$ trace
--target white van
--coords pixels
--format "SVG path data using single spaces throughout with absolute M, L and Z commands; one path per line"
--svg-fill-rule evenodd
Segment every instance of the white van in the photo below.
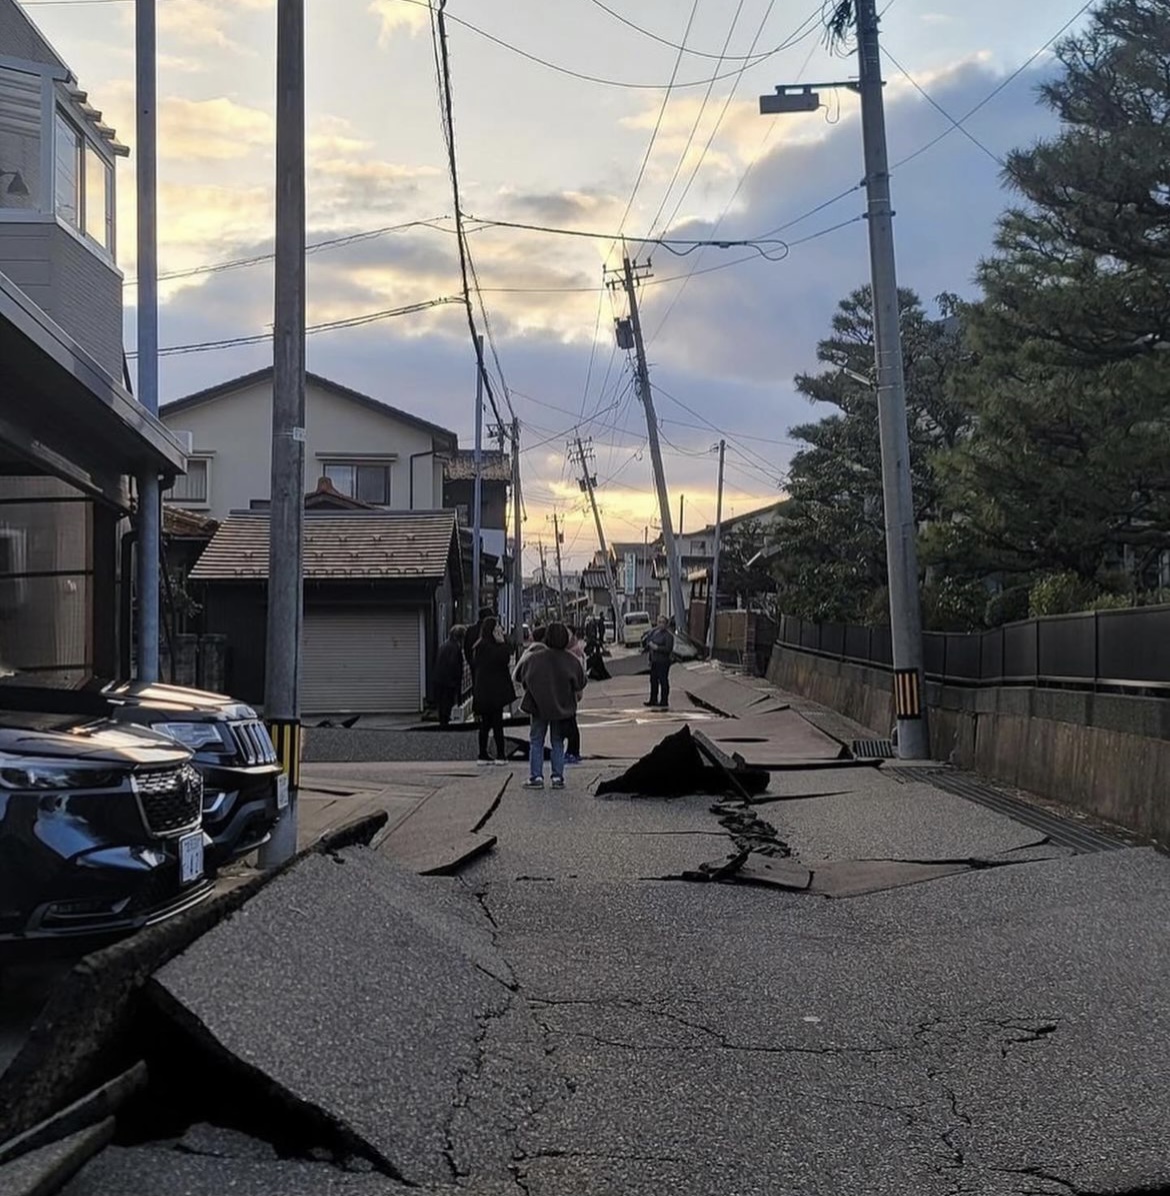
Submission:
M 651 628 L 651 618 L 647 612 L 629 612 L 623 618 L 623 643 L 627 646 L 640 647 L 642 639 Z

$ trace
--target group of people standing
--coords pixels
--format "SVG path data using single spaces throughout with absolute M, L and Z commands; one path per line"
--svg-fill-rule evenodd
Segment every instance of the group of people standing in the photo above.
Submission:
M 580 733 L 576 718 L 577 702 L 586 684 L 583 643 L 562 623 L 555 622 L 535 631 L 533 640 L 512 667 L 513 648 L 493 612 L 484 608 L 477 623 L 467 628 L 455 627 L 439 651 L 436 666 L 436 695 L 440 725 L 447 726 L 462 685 L 464 659 L 470 668 L 472 679 L 472 705 L 478 721 L 478 762 L 484 765 L 505 763 L 504 713 L 517 699 L 516 684 L 524 688 L 521 709 L 530 716 L 530 775 L 525 788 L 543 789 L 545 740 L 550 744 L 552 788 L 564 788 L 564 765 L 580 761 Z M 494 740 L 495 758 L 488 753 L 490 741 Z

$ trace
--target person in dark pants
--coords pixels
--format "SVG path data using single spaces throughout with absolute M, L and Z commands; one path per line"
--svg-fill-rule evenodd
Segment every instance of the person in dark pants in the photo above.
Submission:
M 581 762 L 581 734 L 575 711 L 571 718 L 562 720 L 561 725 L 566 740 L 565 764 L 576 764 Z M 585 643 L 574 631 L 570 630 L 569 652 L 577 658 L 584 673 L 586 669 Z
M 506 756 L 503 722 L 503 714 L 516 698 L 510 667 L 512 650 L 495 618 L 488 616 L 481 623 L 480 636 L 473 650 L 473 708 L 479 720 L 479 746 L 478 761 L 481 765 L 494 763 L 488 752 L 489 735 L 494 736 L 496 751 L 495 763 L 504 764 Z
M 464 664 L 464 638 L 467 629 L 460 624 L 452 627 L 448 638 L 438 650 L 435 667 L 435 693 L 439 724 L 443 727 L 449 726 L 451 713 L 461 694 Z
M 585 672 L 578 657 L 569 651 L 570 635 L 568 629 L 558 621 L 548 626 L 545 642 L 524 655 L 515 670 L 516 679 L 526 688 L 522 708 L 531 716 L 530 737 L 530 776 L 522 788 L 543 789 L 543 770 L 545 739 L 547 735 L 551 754 L 552 788 L 564 788 L 565 742 L 564 723 L 575 716 L 578 699 L 586 684 Z
M 674 636 L 669 628 L 668 619 L 662 615 L 658 620 L 656 628 L 647 635 L 646 644 L 649 653 L 650 669 L 650 699 L 643 704 L 648 707 L 665 708 L 669 706 L 670 683 L 669 674 L 674 646 Z

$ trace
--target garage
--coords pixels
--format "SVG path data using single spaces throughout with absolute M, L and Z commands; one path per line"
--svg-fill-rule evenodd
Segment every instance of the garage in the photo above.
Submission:
M 456 516 L 452 511 L 396 511 L 377 509 L 309 509 L 305 515 L 304 574 L 305 578 L 300 705 L 304 715 L 420 714 L 429 695 L 429 671 L 464 591 Z M 219 527 L 189 575 L 203 607 L 204 634 L 224 636 L 226 650 L 226 685 L 240 700 L 262 704 L 265 693 L 269 532 L 267 511 L 234 512 Z
M 349 713 L 416 713 L 421 709 L 425 615 L 421 609 L 368 608 L 344 609 L 307 609 L 304 621 L 301 702 L 304 714 Z

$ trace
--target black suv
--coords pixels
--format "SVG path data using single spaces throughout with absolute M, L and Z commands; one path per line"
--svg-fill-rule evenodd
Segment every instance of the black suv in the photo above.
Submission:
M 214 887 L 205 875 L 201 779 L 188 750 L 164 737 L 142 729 L 71 715 L 0 713 L 0 946 L 6 956 L 21 946 L 128 932 L 181 912 L 209 896 Z
M 279 814 L 284 792 L 282 770 L 268 731 L 254 710 L 223 695 L 167 685 L 92 680 L 74 690 L 27 684 L 19 677 L 0 683 L 0 722 L 9 711 L 87 715 L 154 730 L 194 753 L 193 762 L 203 779 L 203 829 L 208 837 L 206 861 L 209 872 L 252 851 L 266 841 Z

